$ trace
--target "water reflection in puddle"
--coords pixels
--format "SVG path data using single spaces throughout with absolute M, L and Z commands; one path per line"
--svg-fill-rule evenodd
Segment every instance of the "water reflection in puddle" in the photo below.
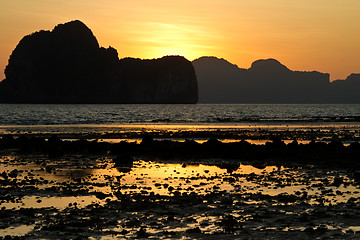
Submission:
M 195 192 L 198 194 L 203 194 L 214 191 L 233 191 L 235 185 L 232 179 L 223 178 L 230 175 L 227 169 L 212 165 L 196 164 L 188 164 L 164 163 L 144 161 L 138 161 L 134 163 L 130 172 L 122 174 L 119 182 L 118 187 L 124 194 L 133 193 L 150 193 L 162 195 L 170 195 L 176 193 L 188 193 Z M 229 166 L 237 168 L 232 174 L 259 174 L 273 171 L 278 168 L 272 166 L 260 169 L 247 165 L 241 165 L 231 164 Z M 94 172 L 97 176 L 106 175 L 108 170 L 99 169 Z M 248 182 L 249 187 L 250 186 L 254 185 Z
M 57 197 L 51 196 L 53 197 L 30 196 L 27 196 L 22 198 L 20 202 L 11 203 L 13 202 L 2 203 L 0 207 L 4 207 L 7 209 L 31 208 L 50 208 L 54 207 L 61 210 L 74 204 L 80 208 L 84 207 L 90 204 L 98 204 L 101 202 L 95 196 L 91 196 L 69 197 Z
M 324 198 L 325 202 L 333 204 L 347 201 L 352 197 L 359 197 L 359 187 L 344 183 L 351 181 L 343 176 L 342 183 L 337 186 L 329 184 L 336 174 L 330 172 L 325 177 L 323 172 L 299 169 L 286 169 L 282 167 L 266 166 L 259 168 L 253 166 L 219 160 L 205 161 L 199 164 L 190 162 L 180 164 L 178 163 L 159 162 L 139 160 L 130 165 L 123 165 L 115 166 L 110 158 L 86 159 L 80 157 L 61 159 L 47 164 L 52 166 L 52 171 L 46 171 L 44 165 L 39 163 L 39 159 L 29 163 L 25 165 L 23 161 L 17 161 L 13 158 L 3 158 L 1 166 L 8 175 L 17 170 L 16 183 L 11 182 L 11 187 L 20 190 L 24 187 L 29 187 L 33 190 L 19 196 L 19 200 L 15 202 L 3 202 L 0 206 L 6 208 L 33 207 L 37 208 L 52 207 L 62 209 L 75 202 L 80 206 L 96 203 L 104 203 L 106 198 L 115 199 L 115 193 L 128 194 L 138 193 L 147 195 L 151 194 L 166 195 L 177 195 L 194 193 L 199 194 L 205 194 L 213 192 L 225 191 L 233 193 L 262 194 L 273 196 L 281 194 L 300 195 L 306 194 L 306 198 L 310 204 L 316 204 L 317 198 Z M 70 196 L 63 195 L 70 191 Z M 55 190 L 49 192 L 49 188 Z M 106 196 L 99 196 L 106 193 Z
M 31 225 L 25 225 L 15 226 L 9 227 L 5 229 L 1 229 L 0 232 L 0 237 L 2 238 L 8 235 L 11 236 L 23 236 L 27 234 L 34 229 L 35 225 L 35 224 Z

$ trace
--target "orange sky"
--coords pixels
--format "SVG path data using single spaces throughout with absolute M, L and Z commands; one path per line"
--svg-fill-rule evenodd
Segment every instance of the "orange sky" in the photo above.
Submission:
M 242 68 L 248 68 L 256 59 L 271 58 L 277 59 L 292 70 L 316 70 L 330 73 L 332 80 L 344 78 L 351 73 L 360 73 L 360 0 L 222 0 L 199 0 L 195 1 L 179 0 L 76 0 L 72 1 L 56 0 L 0 0 L 0 80 L 5 77 L 3 72 L 12 51 L 23 36 L 41 29 L 50 30 L 57 24 L 77 19 L 81 20 L 93 31 L 101 46 L 107 47 L 110 45 L 118 50 L 120 57 L 155 58 L 171 54 L 183 55 L 190 60 L 203 56 L 215 56 L 226 59 Z

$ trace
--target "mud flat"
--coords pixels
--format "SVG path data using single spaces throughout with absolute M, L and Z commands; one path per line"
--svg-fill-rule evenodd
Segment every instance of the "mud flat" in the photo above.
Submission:
M 188 239 L 343 239 L 360 238 L 360 199 L 359 144 L 355 142 L 345 146 L 337 137 L 326 143 L 312 140 L 308 142 L 293 141 L 286 143 L 276 137 L 264 144 L 252 144 L 246 141 L 222 142 L 214 138 L 199 143 L 190 138 L 183 141 L 157 140 L 147 132 L 140 142 L 121 141 L 113 143 L 96 140 L 65 140 L 56 135 L 4 135 L 0 141 L 0 237 L 4 239 L 108 239 L 119 238 Z
M 118 125 L 114 124 L 86 124 L 30 125 L 8 125 L 0 126 L 0 135 L 10 135 L 15 137 L 23 135 L 32 136 L 40 136 L 48 138 L 55 134 L 62 139 L 91 139 L 108 140 L 112 142 L 118 142 L 122 140 L 130 141 L 134 139 L 141 140 L 145 134 L 150 135 L 155 139 L 166 139 L 182 141 L 186 139 L 191 139 L 199 141 L 203 141 L 212 138 L 216 138 L 220 140 L 270 140 L 276 137 L 282 140 L 287 141 L 296 139 L 298 141 L 308 141 L 312 140 L 319 141 L 330 141 L 333 139 L 338 139 L 345 143 L 356 141 L 360 141 L 360 124 L 357 122 L 272 122 L 264 123 L 248 122 L 250 123 L 206 124 L 179 124 L 171 123 L 167 124 L 161 123 L 122 124 Z

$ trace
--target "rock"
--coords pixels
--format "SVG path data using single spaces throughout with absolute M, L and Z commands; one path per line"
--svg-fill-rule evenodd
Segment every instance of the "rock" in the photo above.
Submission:
M 49 166 L 46 166 L 45 170 L 47 171 L 45 172 L 51 173 L 54 169 L 54 167 L 47 165 Z
M 191 228 L 186 230 L 186 233 L 194 234 L 198 234 L 202 233 L 201 229 L 198 227 L 194 227 L 196 228 Z
M 360 182 L 360 171 L 355 171 L 353 174 L 354 181 L 356 182 Z
M 135 234 L 137 234 L 137 238 L 145 238 L 149 237 L 149 235 L 144 228 L 141 227 L 140 230 Z
M 208 141 L 205 142 L 205 144 L 212 145 L 217 145 L 222 144 L 222 142 L 215 138 L 209 138 Z
M 8 175 L 8 177 L 13 178 L 17 178 L 17 177 L 19 173 L 20 172 L 16 169 L 12 170 Z
M 227 215 L 223 217 L 220 223 L 225 233 L 232 233 L 236 230 L 238 222 L 232 215 Z
M 154 141 L 152 136 L 150 135 L 145 135 L 142 139 L 141 144 L 144 145 L 148 145 L 153 143 Z
M 115 164 L 115 166 L 129 165 L 132 166 L 134 161 L 134 158 L 128 155 L 124 154 L 123 155 L 119 155 L 114 159 L 113 160 Z
M 15 48 L 10 57 L 8 65 L 5 70 L 6 79 L 0 82 L 0 102 L 5 103 L 196 103 L 198 99 L 198 92 L 196 76 L 191 62 L 180 56 L 167 56 L 159 59 L 147 60 L 128 58 L 119 60 L 117 51 L 113 47 L 106 48 L 100 47 L 96 38 L 88 27 L 79 20 L 57 25 L 52 31 L 39 31 L 24 37 Z

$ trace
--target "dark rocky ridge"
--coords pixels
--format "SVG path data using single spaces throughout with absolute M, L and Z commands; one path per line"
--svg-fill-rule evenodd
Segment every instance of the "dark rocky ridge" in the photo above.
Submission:
M 360 103 L 360 74 L 352 74 L 345 80 L 329 82 L 329 74 L 315 71 L 311 72 L 293 71 L 274 59 L 261 60 L 255 61 L 249 69 L 241 69 L 225 60 L 214 57 L 203 57 L 192 61 L 197 75 L 199 90 L 199 102 L 204 103 Z
M 5 71 L 6 79 L 0 83 L 0 102 L 7 103 L 196 103 L 198 99 L 198 92 L 196 76 L 191 62 L 180 56 L 167 56 L 159 59 L 147 60 L 128 58 L 119 60 L 117 51 L 113 47 L 106 48 L 100 47 L 97 40 L 90 29 L 80 21 L 76 20 L 68 23 L 58 25 L 51 31 L 39 31 L 24 37 L 19 43 L 11 55 Z

